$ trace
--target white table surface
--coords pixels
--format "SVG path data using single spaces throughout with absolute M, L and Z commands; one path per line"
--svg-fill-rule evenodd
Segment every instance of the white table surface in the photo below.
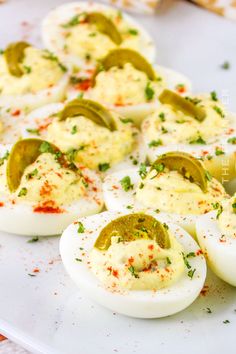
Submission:
M 201 297 L 188 309 L 177 315 L 159 320 L 136 320 L 114 314 L 94 304 L 83 297 L 66 274 L 61 263 L 58 250 L 58 238 L 45 239 L 33 244 L 27 243 L 27 238 L 0 233 L 0 333 L 4 334 L 35 353 L 52 354 L 108 354 L 113 353 L 128 354 L 132 353 L 167 354 L 220 354 L 224 352 L 235 354 L 236 305 L 235 300 L 236 290 L 211 276 L 207 283 L 210 287 L 209 295 Z M 236 111 L 236 40 L 236 23 L 224 19 L 183 1 L 167 1 L 157 16 L 151 17 L 138 16 L 140 20 L 155 37 L 157 46 L 157 59 L 158 63 L 181 71 L 191 78 L 195 92 L 216 90 L 229 106 L 229 108 Z M 39 23 L 50 8 L 64 2 L 63 0 L 8 0 L 6 4 L 0 5 L 0 47 L 4 47 L 9 41 L 23 38 L 36 44 L 40 43 Z M 232 64 L 229 71 L 221 70 L 220 65 L 226 60 Z M 29 276 L 36 266 L 41 271 L 34 277 Z M 207 314 L 206 307 L 212 308 L 212 314 Z M 226 319 L 230 320 L 229 324 L 222 323 Z

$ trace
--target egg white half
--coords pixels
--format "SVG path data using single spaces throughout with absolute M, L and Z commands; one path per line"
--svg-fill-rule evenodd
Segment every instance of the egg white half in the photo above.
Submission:
M 79 1 L 61 5 L 57 7 L 47 14 L 42 23 L 42 29 L 41 31 L 43 42 L 46 48 L 55 53 L 66 62 L 79 67 L 82 66 L 89 66 L 84 63 L 84 60 L 75 55 L 70 54 L 66 55 L 63 53 L 63 49 L 65 42 L 63 37 L 62 32 L 61 24 L 66 23 L 78 13 L 78 8 L 82 12 L 88 12 L 97 11 L 102 13 L 110 9 L 116 10 L 115 8 L 100 3 L 92 2 Z M 152 38 L 148 32 L 136 21 L 130 16 L 122 11 L 122 15 L 125 21 L 130 24 L 130 27 L 137 29 L 141 37 L 142 45 L 143 43 L 142 53 L 149 61 L 153 63 L 155 59 L 156 55 L 156 51 L 154 42 Z
M 57 113 L 63 109 L 64 105 L 61 103 L 54 103 L 39 108 L 33 111 L 25 117 L 21 124 L 21 136 L 24 138 L 35 138 L 39 137 L 47 140 L 47 127 L 52 121 L 54 117 L 49 117 Z M 137 131 L 136 146 L 134 150 L 129 154 L 120 162 L 114 165 L 108 170 L 104 173 L 105 175 L 121 170 L 133 167 L 134 165 L 145 161 L 146 157 L 146 152 L 144 148 L 143 138 Z M 39 130 L 39 135 L 34 133 L 34 131 L 29 132 L 29 128 L 30 130 L 34 129 Z
M 222 238 L 222 232 L 219 227 L 216 220 L 217 211 L 213 211 L 200 217 L 199 218 L 196 224 L 197 239 L 206 257 L 208 263 L 214 273 L 220 278 L 231 285 L 236 286 L 236 239 L 225 235 Z
M 74 223 L 65 230 L 60 241 L 60 252 L 63 263 L 69 275 L 80 289 L 89 297 L 99 304 L 113 311 L 129 316 L 140 318 L 158 318 L 168 316 L 178 312 L 189 306 L 198 296 L 204 284 L 206 273 L 206 266 L 204 257 L 200 254 L 189 259 L 191 266 L 197 270 L 191 280 L 186 273 L 180 278 L 178 282 L 167 288 L 162 289 L 155 292 L 149 290 L 145 291 L 131 291 L 123 293 L 113 293 L 105 289 L 98 279 L 90 270 L 86 260 L 100 232 L 105 225 L 114 219 L 124 214 L 117 212 L 104 212 L 101 214 L 77 220 L 82 223 L 85 229 L 83 234 L 77 233 L 78 224 Z M 169 229 L 183 247 L 186 253 L 199 251 L 199 247 L 193 239 L 180 227 L 172 223 L 168 223 Z M 149 213 L 162 222 L 167 222 L 165 218 Z M 80 259 L 83 261 L 79 262 L 75 259 Z
M 135 125 L 139 127 L 144 119 L 158 108 L 160 104 L 159 100 L 152 101 L 154 102 L 143 103 L 136 105 L 117 106 L 115 105 L 106 104 L 106 102 L 101 102 L 102 104 L 107 106 L 110 109 L 118 112 L 121 116 L 132 119 Z M 183 95 L 189 94 L 192 90 L 192 86 L 191 82 L 187 77 L 180 73 L 171 69 L 159 65 L 155 65 L 154 67 L 159 76 L 163 77 L 165 81 L 167 88 L 178 92 L 177 88 L 179 84 L 183 84 L 185 88 Z M 71 85 L 70 85 L 67 92 L 67 99 L 70 100 L 75 99 L 79 94 L 83 94 L 84 98 L 90 98 L 89 90 L 87 91 L 83 91 L 76 89 Z M 90 78 L 92 73 L 86 71 L 82 71 L 78 76 Z
M 57 84 L 52 87 L 39 91 L 35 93 L 29 93 L 21 95 L 0 95 L 0 106 L 6 109 L 20 109 L 24 110 L 28 112 L 36 108 L 50 103 L 62 101 L 65 97 L 69 79 L 70 73 L 69 71 L 64 74 Z
M 86 190 L 86 195 L 77 201 L 69 205 L 60 206 L 61 212 L 53 213 L 35 212 L 34 210 L 35 204 L 25 201 L 13 200 L 10 194 L 1 192 L 0 199 L 0 231 L 22 235 L 35 236 L 45 236 L 62 234 L 61 233 L 68 225 L 79 217 L 87 216 L 98 213 L 103 209 L 103 197 L 101 180 L 97 173 L 88 169 L 83 169 L 83 175 L 88 178 L 91 182 Z M 1 157 L 6 151 L 10 151 L 12 145 L 0 146 Z
M 135 195 L 135 191 L 140 183 L 142 181 L 136 168 L 131 169 L 123 170 L 109 175 L 104 179 L 103 186 L 104 200 L 106 208 L 110 211 L 121 211 L 125 212 L 135 210 L 140 210 L 145 211 L 149 209 L 136 200 Z M 168 222 L 173 222 L 178 224 L 186 230 L 190 234 L 195 238 L 195 225 L 198 215 L 184 215 L 164 213 L 160 213 L 156 214 L 157 218 L 161 215 L 161 217 L 165 217 Z M 129 176 L 131 180 L 131 184 L 133 184 L 133 188 L 126 192 L 123 189 L 120 182 L 125 176 Z

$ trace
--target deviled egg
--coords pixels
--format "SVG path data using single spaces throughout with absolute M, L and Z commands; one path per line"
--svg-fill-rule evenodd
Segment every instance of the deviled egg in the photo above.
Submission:
M 8 46 L 0 55 L 0 106 L 3 107 L 30 110 L 48 103 L 61 101 L 65 96 L 65 92 L 68 82 L 69 74 L 66 67 L 64 66 L 54 54 L 46 50 L 36 48 L 25 42 L 16 42 L 8 45 Z
M 22 134 L 25 137 L 40 137 L 49 141 L 59 147 L 67 156 L 71 162 L 79 162 L 90 168 L 104 172 L 111 168 L 118 168 L 122 165 L 130 167 L 134 163 L 138 164 L 141 158 L 145 159 L 140 148 L 141 144 L 140 139 L 140 135 L 130 119 L 122 118 L 118 113 L 110 111 L 96 102 L 84 99 L 76 99 L 64 105 L 60 104 L 51 104 L 36 110 L 26 117 L 23 127 Z
M 162 104 L 143 122 L 141 130 L 147 151 L 147 155 L 151 162 L 155 161 L 156 157 L 160 154 L 175 150 L 187 152 L 202 160 L 207 170 L 222 183 L 236 177 L 236 115 L 226 111 L 226 109 L 218 99 L 216 92 L 212 92 L 208 95 L 182 97 L 174 92 L 165 89 L 159 98 Z
M 97 101 L 117 111 L 123 116 L 133 119 L 135 124 L 139 126 L 144 117 L 145 117 L 159 106 L 158 97 L 164 88 L 168 87 L 185 95 L 191 89 L 191 85 L 188 79 L 182 75 L 171 70 L 160 66 L 154 67 L 138 52 L 130 49 L 122 48 L 110 51 L 107 56 L 101 59 L 95 70 L 82 70 L 71 77 L 71 84 L 67 94 L 69 99 L 82 95 L 87 98 Z
M 157 318 L 172 315 L 188 307 L 198 296 L 204 284 L 206 273 L 206 267 L 205 260 L 199 247 L 189 234 L 180 227 L 172 223 L 165 223 L 165 219 L 160 219 L 151 212 L 129 214 L 105 212 L 104 213 L 80 219 L 65 230 L 60 241 L 60 251 L 63 263 L 68 273 L 81 290 L 89 297 L 98 303 L 111 310 L 129 316 L 141 318 Z
M 217 210 L 200 217 L 196 224 L 197 238 L 211 268 L 215 273 L 219 277 L 231 285 L 236 286 L 236 193 L 232 198 L 221 204 L 214 204 Z
M 80 216 L 85 216 L 100 212 L 103 207 L 103 201 L 100 178 L 96 173 L 85 168 L 69 162 L 64 154 L 55 146 L 46 141 L 38 139 L 25 139 L 18 141 L 8 152 L 5 147 L 0 160 L 0 188 L 1 192 L 0 203 L 0 230 L 17 234 L 43 236 L 60 234 L 70 223 Z
M 42 35 L 45 46 L 50 50 L 54 52 L 61 58 L 77 67 L 85 65 L 93 66 L 111 50 L 121 47 L 135 49 L 148 58 L 152 63 L 155 58 L 155 46 L 151 37 L 144 28 L 129 16 L 112 7 L 93 2 L 86 2 L 80 1 L 62 5 L 52 10 L 45 18 L 42 25 Z
M 139 169 L 135 168 L 114 173 L 106 177 L 103 184 L 104 198 L 105 204 L 108 210 L 114 211 L 131 209 L 138 210 L 145 210 L 149 209 L 154 210 L 158 213 L 165 213 L 170 219 L 183 227 L 191 234 L 195 237 L 195 221 L 199 215 L 206 213 L 213 209 L 212 203 L 216 203 L 228 197 L 222 185 L 205 170 L 201 162 L 189 154 L 181 152 L 172 152 L 159 156 L 149 169 L 145 164 L 141 164 Z

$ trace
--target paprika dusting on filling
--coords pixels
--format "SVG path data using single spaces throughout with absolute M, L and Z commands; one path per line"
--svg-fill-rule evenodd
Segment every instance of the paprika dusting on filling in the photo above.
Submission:
M 35 206 L 33 210 L 35 213 L 39 213 L 50 214 L 50 213 L 57 214 L 63 213 L 66 211 L 56 206 L 55 202 L 51 201 L 47 201 L 43 203 L 43 204 Z

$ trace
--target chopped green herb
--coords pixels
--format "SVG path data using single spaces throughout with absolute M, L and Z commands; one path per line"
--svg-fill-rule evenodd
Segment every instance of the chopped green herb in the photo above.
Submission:
M 98 34 L 95 32 L 93 32 L 89 34 L 89 37 L 94 37 Z
M 54 151 L 51 145 L 51 144 L 46 141 L 45 141 L 40 145 L 39 150 L 41 153 L 54 153 Z
M 157 139 L 159 140 L 153 140 L 147 145 L 150 147 L 157 147 L 161 145 L 162 145 L 162 143 L 161 139 Z
M 207 306 L 206 311 L 209 315 L 210 314 L 212 313 L 212 310 L 208 307 Z
M 74 16 L 66 23 L 61 25 L 63 28 L 68 28 L 73 27 L 79 24 L 81 20 L 82 19 L 80 18 L 85 16 L 85 13 L 80 13 L 82 14 L 78 14 Z
M 230 69 L 230 63 L 227 61 L 225 61 L 221 66 L 222 69 L 226 70 Z
M 226 324 L 230 323 L 230 321 L 228 320 L 224 320 L 223 323 Z
M 224 155 L 225 153 L 223 150 L 218 147 L 216 147 L 215 151 L 215 155 L 217 156 L 221 155 Z
M 169 257 L 166 258 L 167 264 L 171 265 L 170 264 L 172 263 Z
M 144 183 L 142 181 L 139 186 L 139 189 L 143 189 L 144 185 Z
M 120 118 L 120 121 L 125 124 L 129 123 L 133 123 L 133 120 L 130 118 Z
M 38 174 L 38 170 L 36 169 L 34 169 L 34 170 L 26 175 L 26 179 L 29 180 L 31 179 Z
M 216 112 L 217 113 L 222 117 L 220 118 L 224 118 L 225 116 L 225 115 L 220 107 L 219 107 L 215 105 L 215 106 L 212 107 Z
M 196 254 L 193 252 L 191 252 L 186 255 L 187 258 L 196 257 Z
M 154 169 L 159 173 L 163 172 L 165 168 L 165 165 L 163 163 L 159 163 L 157 164 L 153 164 L 152 168 L 153 166 L 153 170 Z
M 136 278 L 139 278 L 139 276 L 135 271 L 134 267 L 132 266 L 131 265 L 128 269 L 132 275 L 133 276 Z
M 186 120 L 182 119 L 180 120 L 179 120 L 174 121 L 178 124 L 182 124 L 186 122 Z
M 74 125 L 71 130 L 71 134 L 73 135 L 77 133 L 78 129 L 76 125 Z
M 133 189 L 133 183 L 132 185 L 131 180 L 129 176 L 126 176 L 120 180 L 121 185 L 124 191 L 126 192 L 130 190 L 131 189 Z
M 194 275 L 194 274 L 196 271 L 196 269 L 190 269 L 188 272 L 188 276 L 192 279 Z
M 193 144 L 198 144 L 205 145 L 206 143 L 206 142 L 199 134 L 198 138 L 190 140 L 190 142 L 188 143 Z
M 169 227 L 164 221 L 163 225 L 166 230 L 170 229 L 169 228 Z
M 27 193 L 27 188 L 24 187 L 19 191 L 18 196 L 19 197 L 25 196 Z
M 129 209 L 133 209 L 133 206 L 129 205 L 127 205 L 126 208 Z
M 24 69 L 27 74 L 31 73 L 32 69 L 31 67 L 24 65 Z
M 155 94 L 155 92 L 153 88 L 152 89 L 151 84 L 152 83 L 148 82 L 145 89 L 145 93 L 147 101 L 151 101 L 153 98 Z
M 138 35 L 139 33 L 137 29 L 132 29 L 132 28 L 128 30 L 128 33 L 132 35 Z
M 82 259 L 78 258 L 75 258 L 76 261 L 81 262 L 82 262 Z
M 80 222 L 78 223 L 79 225 L 77 231 L 79 233 L 84 233 L 85 229 L 84 225 Z
M 73 149 L 69 149 L 66 153 L 67 158 L 70 162 L 74 162 L 76 158 L 76 156 L 79 150 L 75 149 L 71 148 Z M 83 150 L 82 148 L 81 150 Z
M 45 54 L 44 56 L 43 54 L 43 58 L 49 60 L 56 62 L 62 71 L 65 72 L 67 71 L 67 67 L 65 66 L 61 63 L 56 55 L 48 50 L 44 50 Z
M 216 218 L 219 219 L 219 217 L 223 211 L 223 208 L 221 204 L 217 202 L 216 203 L 212 203 L 213 209 L 218 210 Z
M 232 144 L 236 144 L 236 135 L 235 137 L 229 138 L 227 141 L 227 142 Z
M 166 120 L 165 117 L 165 113 L 163 112 L 162 111 L 159 115 L 160 120 L 163 122 Z
M 214 101 L 218 101 L 217 93 L 214 91 L 213 91 L 209 94 L 211 95 L 211 99 Z
M 141 163 L 139 169 L 139 174 L 142 179 L 144 179 L 147 175 L 147 167 L 145 163 Z
M 103 172 L 107 171 L 110 167 L 110 164 L 108 163 L 101 163 L 98 165 L 99 171 Z
M 28 243 L 34 243 L 39 241 L 39 238 L 40 237 L 36 236 L 31 239 L 26 242 Z
M 39 129 L 38 129 L 34 128 L 36 129 L 32 128 L 34 129 L 28 128 L 25 130 L 29 133 L 37 135 L 40 135 Z
M 161 128 L 162 134 L 164 134 L 168 133 L 168 131 L 163 125 Z

